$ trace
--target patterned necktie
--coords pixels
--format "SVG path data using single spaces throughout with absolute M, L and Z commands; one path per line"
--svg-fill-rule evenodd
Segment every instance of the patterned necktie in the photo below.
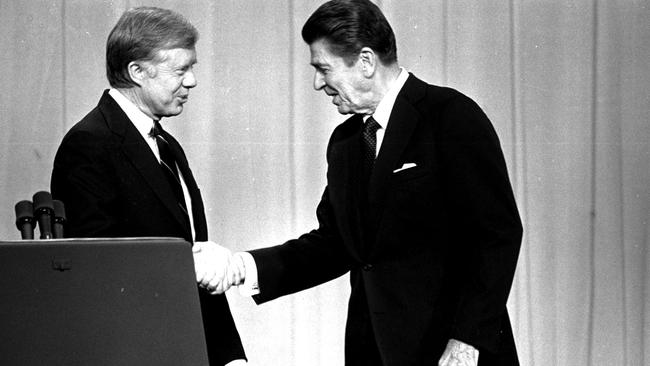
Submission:
M 167 140 L 164 136 L 164 131 L 158 121 L 155 121 L 152 129 L 150 135 L 155 138 L 159 151 L 161 161 L 160 162 L 161 168 L 169 183 L 180 207 L 189 221 L 187 209 L 181 184 L 178 171 L 176 160 Z
M 364 156 L 364 170 L 366 177 L 366 182 L 369 177 L 373 167 L 376 156 L 376 143 L 377 145 L 376 131 L 382 127 L 377 122 L 371 115 L 366 121 L 363 127 L 362 136 L 363 140 Z

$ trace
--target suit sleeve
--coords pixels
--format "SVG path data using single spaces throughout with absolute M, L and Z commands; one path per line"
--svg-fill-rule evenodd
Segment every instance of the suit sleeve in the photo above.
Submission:
M 297 238 L 275 246 L 250 251 L 257 265 L 259 294 L 252 297 L 259 304 L 327 282 L 348 272 L 353 262 L 345 246 L 337 223 L 338 217 L 330 199 L 330 191 L 326 186 L 316 210 L 318 228 Z M 340 138 L 348 132 L 342 125 L 337 127 L 330 138 L 327 150 L 328 171 L 331 168 L 333 147 Z
M 253 297 L 255 301 L 259 304 L 321 284 L 345 274 L 349 269 L 351 261 L 344 247 L 336 226 L 334 214 L 329 201 L 327 187 L 317 208 L 319 228 L 281 245 L 249 251 L 254 258 L 257 265 L 260 294 Z
M 51 180 L 51 191 L 55 199 L 65 202 L 67 214 L 66 237 L 98 237 L 115 236 L 117 223 L 117 208 L 116 175 L 108 161 L 108 152 L 102 139 L 86 131 L 71 131 L 64 139 L 56 155 Z
M 452 329 L 452 337 L 473 345 L 480 349 L 496 352 L 506 312 L 506 303 L 513 279 L 522 237 L 522 227 L 509 180 L 505 162 L 496 133 L 487 117 L 475 103 L 463 95 L 451 99 L 442 113 L 441 139 L 442 171 L 446 189 L 454 201 L 447 204 L 451 209 L 451 222 L 456 233 L 452 253 L 458 270 L 455 274 L 459 277 L 459 300 Z

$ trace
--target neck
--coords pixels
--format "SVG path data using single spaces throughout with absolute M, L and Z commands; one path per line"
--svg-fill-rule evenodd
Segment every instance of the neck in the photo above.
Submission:
M 400 73 L 400 67 L 396 62 L 395 64 L 386 66 L 378 65 L 373 79 L 372 96 L 372 102 L 369 115 L 373 114 L 380 102 L 388 92 L 395 82 Z
M 131 88 L 115 88 L 120 92 L 140 110 L 149 117 L 155 121 L 159 121 L 160 117 L 154 115 L 143 100 L 142 96 L 141 96 L 137 87 L 133 87 Z

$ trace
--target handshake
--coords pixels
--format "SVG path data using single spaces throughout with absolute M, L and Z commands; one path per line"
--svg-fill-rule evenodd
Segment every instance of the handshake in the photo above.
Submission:
M 231 287 L 243 284 L 246 276 L 246 269 L 243 254 L 239 252 L 233 253 L 228 249 L 212 241 L 207 241 L 203 242 L 196 242 L 192 247 L 197 282 L 199 286 L 208 290 L 212 294 L 221 294 L 227 291 Z

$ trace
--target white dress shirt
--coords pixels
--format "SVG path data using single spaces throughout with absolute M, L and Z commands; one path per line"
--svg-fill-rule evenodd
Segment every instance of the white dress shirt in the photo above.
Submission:
M 380 126 L 376 133 L 376 146 L 375 157 L 378 155 L 385 133 L 396 98 L 408 78 L 408 73 L 404 68 L 400 68 L 400 73 L 391 86 L 386 94 L 379 103 L 372 116 Z M 363 117 L 365 123 L 370 116 L 368 115 Z

